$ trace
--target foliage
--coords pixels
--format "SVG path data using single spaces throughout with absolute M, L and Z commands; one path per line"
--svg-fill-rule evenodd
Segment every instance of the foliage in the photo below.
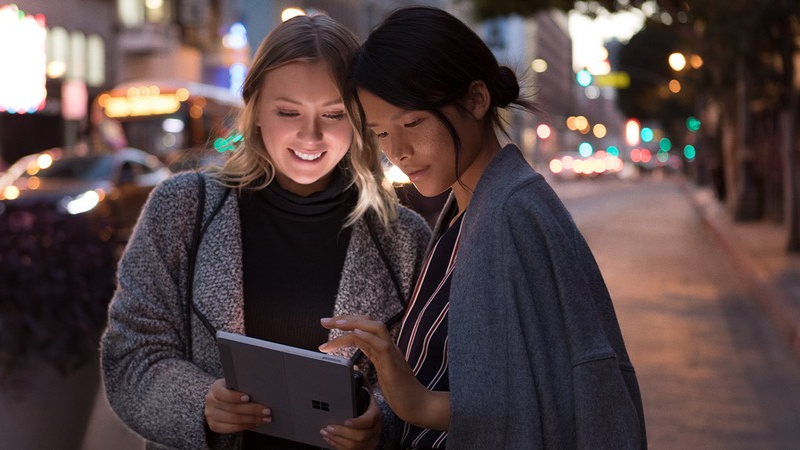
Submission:
M 113 245 L 107 240 L 110 234 L 107 224 L 91 222 L 81 216 L 66 216 L 43 206 L 22 210 L 0 204 L 4 210 L 0 215 L 0 333 L 0 385 L 23 388 L 28 363 L 35 358 L 50 364 L 65 374 L 81 367 L 96 355 L 100 335 L 106 323 L 107 306 L 114 290 L 116 259 Z
M 593 0 L 587 1 L 565 0 L 472 0 L 474 16 L 479 19 L 484 19 L 515 14 L 527 16 L 551 9 L 558 9 L 564 11 L 569 11 L 578 7 L 584 13 L 590 16 L 597 15 L 602 9 L 611 12 L 633 8 L 641 6 L 644 0 L 631 0 L 627 1 L 609 0 Z
M 668 56 L 677 50 L 677 38 L 671 30 L 663 26 L 657 27 L 653 26 L 644 29 L 632 37 L 628 44 L 622 47 L 620 51 L 617 70 L 630 74 L 631 84 L 627 89 L 621 91 L 618 96 L 618 103 L 621 111 L 629 117 L 636 117 L 643 120 L 654 119 L 666 123 L 676 120 L 683 120 L 690 115 L 693 105 L 689 95 L 677 95 L 670 92 L 667 87 L 669 81 L 674 75 L 668 63 Z

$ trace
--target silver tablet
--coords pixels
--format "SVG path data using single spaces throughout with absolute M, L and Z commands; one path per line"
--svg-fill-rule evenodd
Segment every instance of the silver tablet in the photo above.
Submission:
M 218 330 L 217 339 L 227 387 L 250 395 L 251 400 L 269 407 L 272 412 L 272 422 L 252 429 L 257 432 L 321 447 L 330 448 L 322 438 L 319 431 L 327 425 L 344 423 L 346 419 L 356 417 L 356 405 L 354 393 L 356 389 L 353 366 L 347 359 Z

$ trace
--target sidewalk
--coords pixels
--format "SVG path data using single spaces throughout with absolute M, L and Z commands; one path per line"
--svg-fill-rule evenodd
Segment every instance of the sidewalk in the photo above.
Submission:
M 709 188 L 699 187 L 686 180 L 682 186 L 689 199 L 696 207 L 705 223 L 728 254 L 766 313 L 775 325 L 778 331 L 787 341 L 796 356 L 800 359 L 800 254 L 789 254 L 786 250 L 788 235 L 785 226 L 765 220 L 750 222 L 735 222 Z

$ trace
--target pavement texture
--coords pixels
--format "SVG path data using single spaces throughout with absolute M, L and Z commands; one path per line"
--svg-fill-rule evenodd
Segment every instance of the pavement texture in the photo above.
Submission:
M 714 195 L 711 189 L 684 182 L 682 187 L 688 198 L 697 209 L 703 221 L 730 257 L 743 279 L 750 287 L 761 306 L 778 331 L 787 341 L 797 358 L 800 359 L 800 254 L 787 252 L 788 231 L 785 225 L 769 220 L 747 221 L 741 222 L 732 220 L 731 215 L 726 208 Z

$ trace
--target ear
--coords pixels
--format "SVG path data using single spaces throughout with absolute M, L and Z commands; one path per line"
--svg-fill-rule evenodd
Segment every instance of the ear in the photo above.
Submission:
M 479 80 L 471 82 L 467 95 L 465 106 L 472 116 L 477 120 L 482 120 L 491 106 L 491 96 L 485 83 L 486 82 Z

